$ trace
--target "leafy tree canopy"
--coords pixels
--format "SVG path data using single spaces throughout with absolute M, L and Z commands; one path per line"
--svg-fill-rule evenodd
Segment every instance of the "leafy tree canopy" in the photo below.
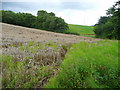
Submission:
M 119 26 L 120 22 L 120 17 L 119 19 L 120 15 L 120 9 L 119 4 L 120 6 L 120 1 L 119 1 L 117 2 L 113 5 L 113 6 L 108 9 L 106 13 L 108 15 L 104 16 L 100 17 L 100 18 L 97 24 L 95 24 L 95 28 L 94 31 L 96 35 L 96 37 L 105 38 L 113 39 L 117 39 L 120 40 L 120 24 Z
M 48 12 L 44 10 L 40 10 L 37 12 L 37 16 L 35 16 L 29 13 L 24 13 L 18 12 L 20 13 L 15 13 L 12 11 L 10 11 L 0 10 L 0 15 L 2 16 L 2 20 L 0 20 L 1 21 L 5 23 L 13 24 L 17 25 L 21 25 L 22 26 L 35 28 L 40 29 L 51 31 L 56 32 L 66 32 L 67 28 L 68 30 L 68 24 L 64 21 L 65 20 L 59 17 L 56 17 L 54 13 L 52 12 L 48 13 Z

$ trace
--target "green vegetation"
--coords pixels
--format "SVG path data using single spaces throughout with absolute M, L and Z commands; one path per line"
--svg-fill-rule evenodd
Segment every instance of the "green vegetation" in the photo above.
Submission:
M 120 24 L 119 26 L 120 22 L 120 17 L 119 19 L 120 15 L 120 11 L 119 4 L 120 6 L 120 1 L 119 1 L 114 4 L 116 5 L 114 5 L 110 8 L 107 10 L 107 16 L 104 16 L 100 17 L 99 21 L 98 22 L 95 26 L 94 31 L 96 35 L 96 37 L 101 38 L 103 38 L 116 39 L 120 40 Z
M 39 80 L 50 75 L 52 72 L 51 68 L 49 67 L 51 66 L 44 66 L 36 65 L 32 65 L 32 63 L 29 63 L 33 61 L 30 61 L 30 58 L 25 58 L 27 59 L 23 61 L 19 61 L 14 58 L 11 56 L 4 55 L 0 55 L 0 58 L 2 58 L 2 70 L 3 68 L 2 84 L 3 88 L 21 88 L 19 87 L 26 88 L 35 87 L 38 83 Z M 0 61 L 1 63 L 1 59 Z
M 55 43 L 51 41 L 44 43 L 37 42 L 39 43 L 37 43 L 33 41 L 30 41 L 26 43 L 14 43 L 8 44 L 7 49 L 13 48 L 17 48 L 14 54 L 10 54 L 8 53 L 0 55 L 0 63 L 2 67 L 2 88 L 29 88 L 38 87 L 42 88 L 43 86 L 51 76 L 52 76 L 58 71 L 57 69 L 59 65 L 64 57 L 66 52 L 67 51 L 65 50 L 69 48 L 65 45 L 61 45 L 61 46 L 56 43 Z M 4 45 L 2 45 L 4 50 L 4 48 L 5 48 Z M 24 53 L 22 55 L 22 52 L 26 52 Z
M 45 30 L 49 31 L 58 32 L 65 33 L 68 28 L 68 26 L 67 23 L 64 21 L 65 20 L 59 17 L 56 17 L 54 13 L 53 12 L 49 13 L 43 10 L 39 10 L 37 13 L 37 16 L 35 16 L 29 13 L 24 13 L 18 12 L 20 13 L 15 13 L 12 11 L 10 11 L 0 10 L 0 15 L 2 18 L 2 22 L 11 24 L 23 26 L 33 28 Z
M 52 41 L 44 42 L 36 42 L 32 41 L 26 42 L 10 42 L 10 44 L 5 44 L 8 42 L 2 43 L 2 45 L 1 46 L 4 54 L 0 55 L 0 62 L 2 69 L 2 73 L 1 71 L 2 77 L 2 88 L 58 88 L 120 88 L 120 75 L 119 77 L 120 72 L 118 68 L 119 66 L 119 60 L 118 62 L 119 56 L 119 49 L 118 45 L 120 37 L 120 31 L 119 26 L 120 20 L 118 16 L 120 13 L 119 9 L 117 7 L 120 2 L 116 2 L 116 4 L 107 11 L 108 16 L 104 16 L 100 18 L 98 22 L 95 26 L 96 27 L 90 26 L 75 25 L 71 24 L 67 25 L 63 19 L 55 16 L 55 14 L 51 12 L 51 13 L 42 10 L 38 11 L 37 16 L 33 16 L 32 14 L 26 13 L 15 13 L 11 11 L 8 11 L 0 10 L 0 16 L 2 15 L 3 22 L 28 27 L 47 30 L 48 31 L 58 32 L 72 34 L 80 35 L 81 36 L 94 37 L 94 31 L 96 36 L 97 37 L 102 38 L 117 39 L 119 40 L 112 40 L 100 41 L 91 43 L 85 42 L 80 42 L 75 44 L 59 43 L 53 43 Z
M 55 77 L 51 78 L 47 84 L 46 83 L 45 88 L 120 88 L 120 86 L 118 76 L 118 42 L 114 41 L 103 41 L 95 43 L 91 43 L 81 42 L 76 44 L 72 46 L 72 50 L 71 48 L 66 55 L 66 56 L 60 67 L 60 71 Z
M 34 24 L 32 25 L 36 28 L 46 30 L 56 32 L 61 32 L 61 33 L 66 31 L 68 28 L 67 22 L 66 24 L 64 20 L 65 19 L 59 18 L 61 17 L 56 17 L 54 13 L 53 12 L 49 13 L 47 13 L 47 12 L 43 10 L 39 10 L 37 13 L 37 18 Z
M 12 47 L 17 48 L 22 52 L 28 53 L 25 55 L 21 56 L 22 54 L 20 56 L 16 55 L 17 51 L 17 49 L 15 54 L 9 55 L 0 55 L 0 61 L 2 65 L 2 73 L 3 71 L 2 80 L 2 87 L 5 88 L 24 88 L 43 87 L 43 86 L 47 88 L 118 88 L 120 87 L 119 83 L 118 68 L 118 42 L 116 41 L 101 41 L 94 43 L 92 43 L 82 42 L 71 45 L 65 45 L 67 44 L 60 45 L 51 41 L 48 42 L 43 44 L 43 43 L 38 42 L 38 43 L 31 41 L 27 42 L 27 44 L 18 43 L 13 43 L 8 46 L 9 48 Z M 67 55 L 66 53 L 67 50 Z
M 89 26 L 77 25 L 69 24 L 69 26 L 68 24 L 69 28 L 68 32 L 73 33 L 75 33 L 81 36 L 94 37 L 94 35 L 93 26 Z
M 8 11 L 0 10 L 0 14 L 2 18 L 2 22 L 11 24 L 23 26 L 28 27 L 32 27 L 32 24 L 35 22 L 36 18 L 36 17 L 29 13 L 22 13 L 18 12 L 20 13 L 15 13 L 11 11 Z

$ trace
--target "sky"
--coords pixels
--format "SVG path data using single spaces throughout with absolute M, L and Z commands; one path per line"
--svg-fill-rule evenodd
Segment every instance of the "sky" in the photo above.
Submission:
M 100 17 L 101 16 L 105 16 L 106 14 L 106 10 L 112 6 L 117 1 L 119 0 L 4 0 L 0 1 L 2 2 L 2 8 L 0 9 L 5 10 L 10 10 L 16 12 L 20 12 L 33 13 L 31 14 L 36 15 L 38 10 L 46 10 L 48 12 L 53 12 L 55 13 L 57 17 L 61 17 L 62 18 L 69 24 L 70 24 L 87 25 L 89 25 L 87 26 L 93 25 L 97 23 Z

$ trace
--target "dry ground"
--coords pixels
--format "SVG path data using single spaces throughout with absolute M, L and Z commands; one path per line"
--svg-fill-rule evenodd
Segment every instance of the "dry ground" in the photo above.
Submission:
M 7 24 L 3 23 L 0 23 L 0 24 L 2 27 L 1 32 L 0 30 L 0 34 L 2 34 L 2 38 L 3 42 L 25 42 L 29 41 L 42 42 L 50 41 L 50 40 L 54 42 L 60 42 L 73 43 L 81 41 L 94 42 L 99 41 L 97 40 L 101 40 L 102 39 L 98 39 L 86 37 L 74 35 L 70 35 L 57 33 L 45 31 L 36 29 L 28 28 L 20 26 Z

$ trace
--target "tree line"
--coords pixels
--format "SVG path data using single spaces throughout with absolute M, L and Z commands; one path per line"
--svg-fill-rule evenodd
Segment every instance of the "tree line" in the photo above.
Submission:
M 107 10 L 106 16 L 101 16 L 97 24 L 95 24 L 94 33 L 95 31 L 96 37 L 101 38 L 103 38 L 116 39 L 120 40 L 120 9 L 119 4 L 120 6 L 120 1 L 117 2 L 111 7 Z
M 53 12 L 48 13 L 48 12 L 44 10 L 40 10 L 37 12 L 37 16 L 35 16 L 29 13 L 20 13 L 22 12 L 16 13 L 15 12 L 8 10 L 0 10 L 0 17 L 2 17 L 2 19 L 0 21 L 6 23 L 17 25 L 20 25 L 21 26 L 33 28 L 45 30 L 49 31 L 58 32 L 64 33 L 65 32 L 69 29 L 68 24 L 64 21 L 65 20 L 61 18 L 56 16 L 55 15 Z

